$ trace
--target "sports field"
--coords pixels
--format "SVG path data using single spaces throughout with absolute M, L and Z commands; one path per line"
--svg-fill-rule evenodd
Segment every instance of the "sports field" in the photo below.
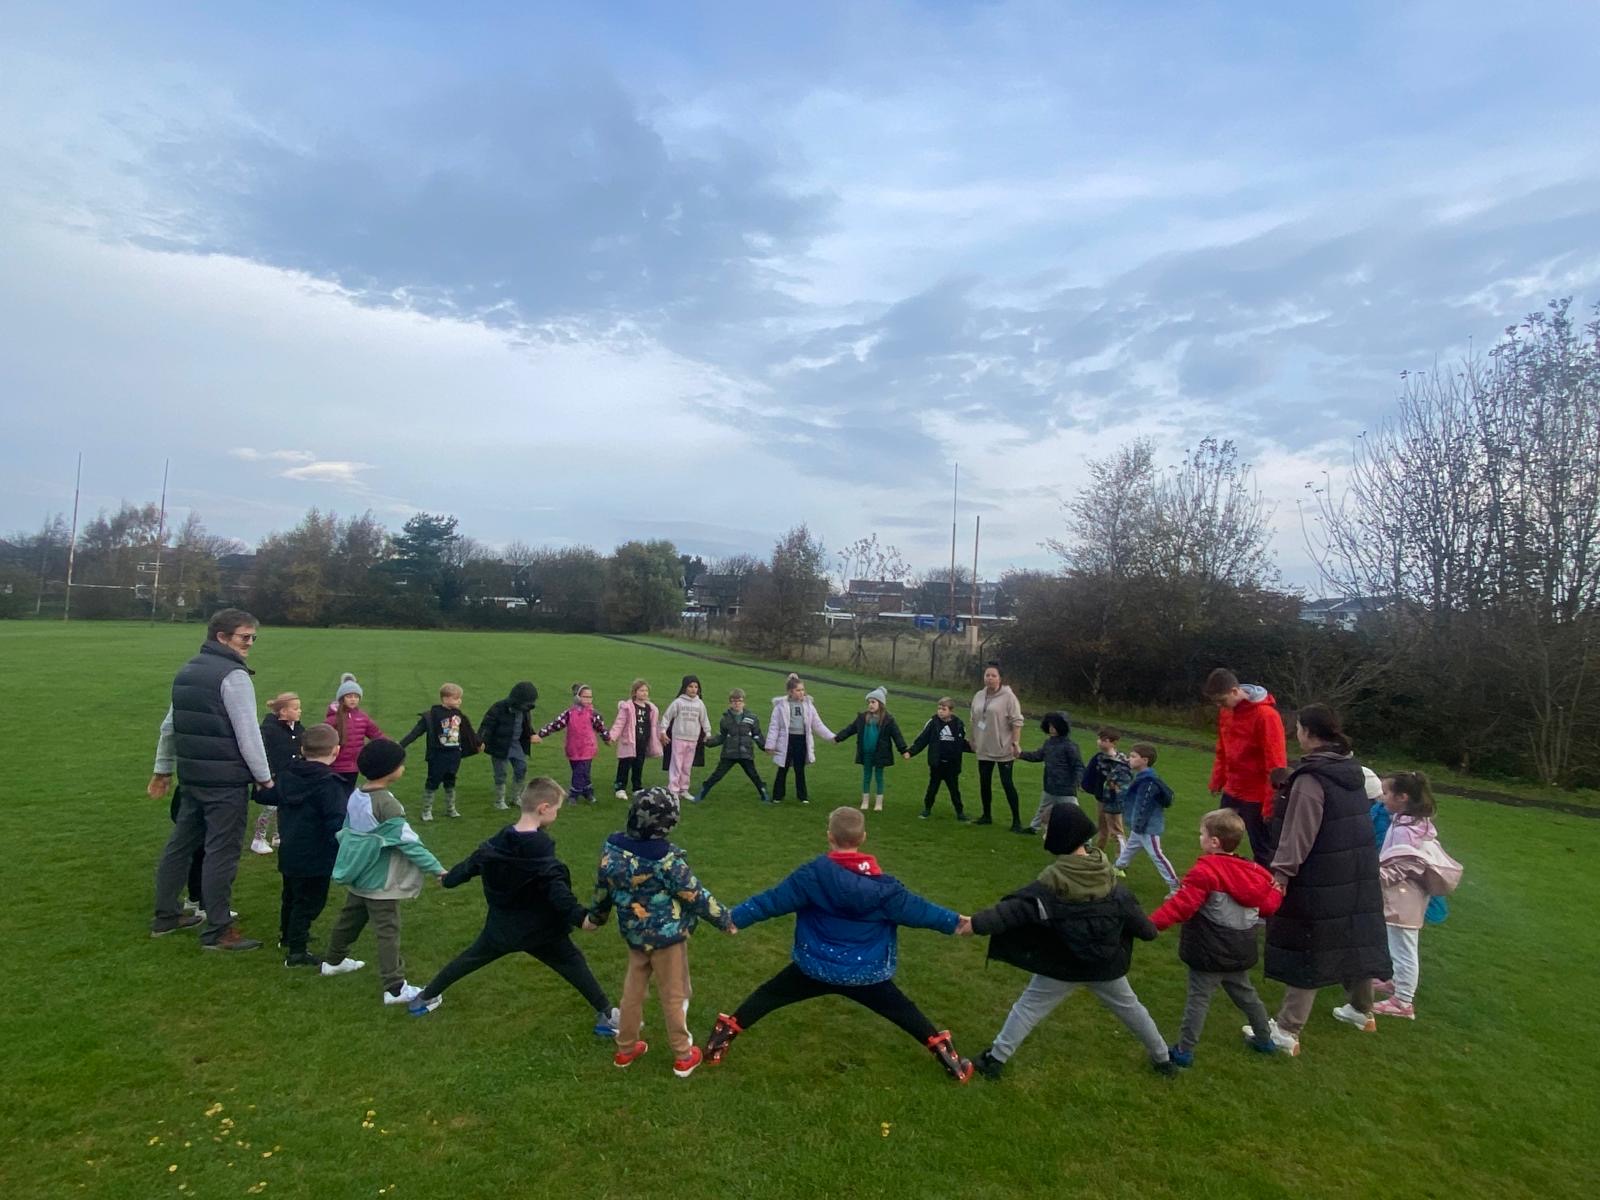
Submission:
M 279 954 L 201 955 L 191 934 L 147 938 L 152 869 L 168 831 L 167 803 L 143 795 L 171 676 L 201 640 L 201 628 L 0 623 L 0 674 L 9 688 L 0 792 L 5 979 L 0 1197 L 761 1196 L 1011 1197 L 1595 1196 L 1600 1181 L 1595 1119 L 1600 1053 L 1591 1018 L 1600 983 L 1595 927 L 1600 821 L 1443 797 L 1438 822 L 1443 843 L 1467 868 L 1448 923 L 1424 932 L 1417 1023 L 1385 1021 L 1369 1036 L 1333 1021 L 1330 990 L 1304 1034 L 1302 1057 L 1263 1060 L 1241 1045 L 1238 1016 L 1219 994 L 1193 1069 L 1171 1081 L 1152 1073 L 1139 1046 L 1086 994 L 1075 995 L 1024 1045 L 1000 1082 L 957 1086 L 906 1035 L 840 999 L 780 1011 L 734 1043 L 726 1063 L 674 1079 L 664 1043 L 621 1072 L 580 998 L 538 963 L 508 959 L 459 983 L 425 1019 L 380 1006 L 375 968 L 332 980 L 283 969 Z M 607 717 L 636 674 L 664 707 L 685 668 L 700 674 L 713 721 L 730 686 L 744 687 L 764 720 L 785 670 L 695 663 L 677 653 L 576 636 L 266 629 L 251 656 L 258 698 L 294 689 L 316 720 L 343 670 L 360 676 L 369 713 L 398 737 L 448 678 L 464 686 L 473 719 L 522 677 L 541 686 L 538 719 L 554 717 L 574 679 L 590 682 Z M 718 898 L 734 904 L 822 850 L 827 809 L 860 799 L 851 749 L 821 745 L 810 806 L 760 807 L 739 774 L 685 814 L 676 839 Z M 1032 878 L 1047 862 L 1038 842 L 954 822 L 947 807 L 920 822 L 921 758 L 890 771 L 888 811 L 870 818 L 867 850 L 915 890 L 968 914 Z M 903 932 L 899 983 L 970 1057 L 988 1045 L 1026 976 L 985 959 L 985 940 Z M 786 961 L 793 921 L 782 918 L 728 937 L 704 928 L 693 941 L 695 1037 Z M 403 909 L 410 978 L 420 984 L 478 932 L 484 905 L 476 885 L 449 892 L 433 887 Z M 483 757 L 463 769 L 463 819 L 416 826 L 447 866 L 499 826 Z M 1196 854 L 1190 831 L 1206 808 L 1207 755 L 1171 748 L 1157 766 L 1177 791 L 1166 844 L 1180 871 Z M 1131 981 L 1170 1038 L 1181 1014 L 1185 975 L 1171 934 L 1136 949 Z M 604 836 L 621 825 L 619 800 L 563 811 L 552 832 L 583 896 Z M 245 854 L 233 899 L 244 933 L 274 941 L 279 883 L 273 860 Z M 580 941 L 603 984 L 617 993 L 625 956 L 614 923 Z M 821 715 L 836 729 L 860 707 L 860 690 L 812 685 Z M 567 778 L 558 738 L 534 749 L 534 772 Z M 1127 880 L 1148 909 L 1164 889 L 1143 859 Z M 931 706 L 889 700 L 910 737 Z M 1016 774 L 1030 813 L 1042 768 L 1023 763 Z M 414 816 L 423 772 L 396 789 Z M 602 748 L 596 782 L 608 784 L 613 758 Z M 963 788 L 976 808 L 976 772 L 969 763 Z M 645 1037 L 661 1032 L 651 999 Z

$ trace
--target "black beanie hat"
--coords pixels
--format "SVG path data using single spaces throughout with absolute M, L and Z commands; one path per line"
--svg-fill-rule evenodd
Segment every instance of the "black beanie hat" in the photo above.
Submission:
M 1044 845 L 1047 852 L 1058 855 L 1073 853 L 1095 835 L 1097 828 L 1095 822 L 1075 803 L 1058 803 L 1051 808 Z
M 359 752 L 357 765 L 360 775 L 368 780 L 382 778 L 390 774 L 405 762 L 406 752 L 397 742 L 387 739 L 377 739 L 367 743 Z
M 508 698 L 513 707 L 529 710 L 535 707 L 539 695 L 537 687 L 531 681 L 521 681 L 513 686 Z

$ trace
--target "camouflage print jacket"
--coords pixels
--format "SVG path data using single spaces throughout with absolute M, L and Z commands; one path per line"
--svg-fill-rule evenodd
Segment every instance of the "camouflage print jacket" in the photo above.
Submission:
M 613 907 L 617 908 L 620 933 L 629 946 L 644 949 L 660 949 L 688 939 L 702 917 L 724 931 L 730 926 L 729 911 L 698 881 L 687 863 L 682 849 L 663 839 L 634 839 L 621 832 L 610 835 L 603 848 L 590 912 L 595 924 L 603 924 Z

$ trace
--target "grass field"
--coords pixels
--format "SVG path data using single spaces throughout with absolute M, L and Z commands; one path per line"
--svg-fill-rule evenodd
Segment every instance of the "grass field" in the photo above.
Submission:
M 1594 1196 L 1600 1159 L 1593 1135 L 1600 1052 L 1588 1021 L 1600 981 L 1594 928 L 1600 821 L 1465 801 L 1446 802 L 1439 821 L 1445 844 L 1467 867 L 1447 925 L 1426 931 L 1417 1023 L 1386 1022 L 1370 1037 L 1334 1022 L 1327 992 L 1296 1059 L 1261 1060 L 1240 1045 L 1238 1016 L 1219 996 L 1193 1069 L 1174 1081 L 1153 1075 L 1136 1043 L 1085 995 L 1074 996 L 1025 1044 L 1001 1082 L 954 1086 L 905 1035 L 839 999 L 780 1011 L 737 1042 L 724 1065 L 675 1080 L 662 1042 L 628 1072 L 616 1070 L 579 997 L 535 962 L 507 960 L 459 984 L 426 1020 L 379 1006 L 374 968 L 331 980 L 283 970 L 276 954 L 201 955 L 191 934 L 148 940 L 151 872 L 169 828 L 166 804 L 143 796 L 171 674 L 200 640 L 198 628 L 0 623 L 0 676 L 9 684 L 9 734 L 0 763 L 0 844 L 6 856 L 0 927 L 8 953 L 0 1197 L 742 1196 L 983 1197 Z M 258 696 L 296 689 L 318 714 L 343 669 L 358 673 L 378 723 L 402 734 L 444 678 L 462 683 L 473 718 L 520 677 L 539 682 L 548 720 L 576 678 L 591 681 L 608 716 L 634 674 L 646 675 L 663 705 L 689 661 L 677 654 L 583 637 L 266 629 L 252 657 Z M 759 807 L 737 776 L 685 815 L 677 838 L 707 886 L 732 904 L 820 851 L 827 809 L 859 798 L 849 750 L 821 746 L 810 806 Z M 1047 861 L 1038 845 L 1005 832 L 915 818 L 925 774 L 920 759 L 890 772 L 889 811 L 870 820 L 868 848 L 915 890 L 968 913 L 1032 878 Z M 985 959 L 985 941 L 904 932 L 900 983 L 969 1056 L 986 1047 L 1026 977 Z M 696 1036 L 786 960 L 793 923 L 785 918 L 727 937 L 703 930 L 693 948 Z M 406 956 L 419 983 L 472 938 L 482 921 L 482 893 L 431 889 L 404 909 Z M 1137 948 L 1131 980 L 1165 1032 L 1175 1037 L 1185 983 L 1173 935 Z M 463 771 L 464 819 L 418 827 L 448 865 L 500 824 L 481 757 Z M 1180 870 L 1194 858 L 1189 830 L 1207 806 L 1205 755 L 1173 749 L 1158 764 L 1177 792 L 1168 843 Z M 580 886 L 589 882 L 602 838 L 621 825 L 621 802 L 565 810 L 552 831 Z M 234 898 L 244 932 L 271 939 L 279 892 L 274 861 L 245 854 Z M 699 671 L 714 711 L 730 686 L 746 687 L 763 718 L 782 676 L 706 663 Z M 609 992 L 619 989 L 624 954 L 613 924 L 580 942 Z M 855 712 L 860 692 L 818 685 L 812 691 L 831 726 Z M 1143 861 L 1128 880 L 1148 908 L 1163 889 Z M 535 749 L 535 770 L 565 777 L 558 743 Z M 421 784 L 420 756 L 398 792 L 413 813 Z M 1025 805 L 1037 799 L 1040 767 L 1018 768 Z M 921 725 L 921 703 L 898 706 L 907 729 Z M 646 1037 L 661 1032 L 651 1000 Z

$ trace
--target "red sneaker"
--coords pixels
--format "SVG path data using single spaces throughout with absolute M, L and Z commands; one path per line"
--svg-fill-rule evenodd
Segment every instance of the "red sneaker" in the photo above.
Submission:
M 712 1064 L 717 1064 L 721 1062 L 734 1038 L 743 1031 L 732 1016 L 719 1013 L 714 1027 L 707 1041 L 705 1049 L 705 1060 Z
M 648 1044 L 642 1040 L 637 1040 L 629 1050 L 617 1049 L 613 1061 L 615 1066 L 619 1068 L 626 1068 L 648 1051 Z
M 950 1033 L 946 1029 L 927 1040 L 927 1046 L 947 1072 L 957 1083 L 966 1084 L 974 1074 L 974 1065 L 970 1060 L 960 1056 L 952 1046 Z
M 703 1055 L 699 1046 L 691 1046 L 689 1052 L 684 1058 L 676 1060 L 673 1065 L 673 1073 L 679 1078 L 688 1078 L 703 1061 Z

